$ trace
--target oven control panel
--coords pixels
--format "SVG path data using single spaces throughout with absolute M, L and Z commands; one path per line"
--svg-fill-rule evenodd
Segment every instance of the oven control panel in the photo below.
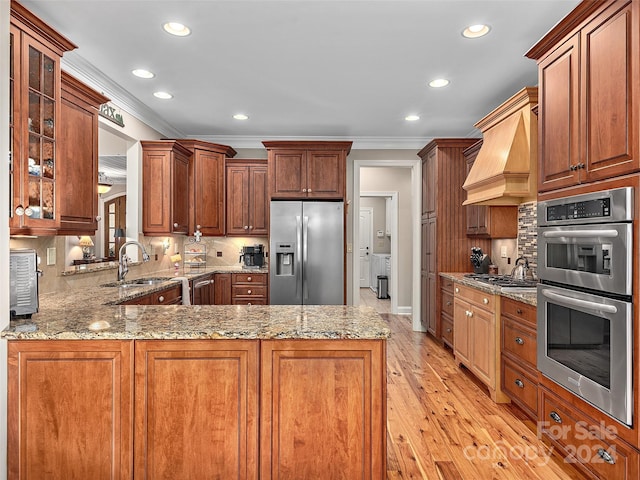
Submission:
M 611 213 L 611 198 L 602 198 L 591 200 L 553 205 L 548 206 L 546 214 L 547 221 L 551 221 L 575 219 L 582 219 L 605 218 L 610 217 Z

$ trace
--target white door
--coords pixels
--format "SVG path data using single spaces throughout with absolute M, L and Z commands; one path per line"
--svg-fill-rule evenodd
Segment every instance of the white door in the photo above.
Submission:
M 360 209 L 359 232 L 359 239 L 360 277 L 360 287 L 363 288 L 370 287 L 371 248 L 372 226 L 372 209 L 368 208 Z

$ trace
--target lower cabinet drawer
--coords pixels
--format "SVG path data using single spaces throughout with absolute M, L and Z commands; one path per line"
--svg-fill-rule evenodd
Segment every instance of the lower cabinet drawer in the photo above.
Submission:
M 233 285 L 232 290 L 232 295 L 234 298 L 240 296 L 251 296 L 266 297 L 267 291 L 267 287 L 258 285 Z
M 503 356 L 502 359 L 502 388 L 505 393 L 533 419 L 537 419 L 538 384 L 537 378 L 533 376 L 520 367 Z
M 544 434 L 552 440 L 566 456 L 566 460 L 570 462 L 577 462 L 591 475 L 595 478 L 626 480 L 639 479 L 639 461 L 640 455 L 616 436 L 616 422 L 612 420 L 605 428 L 573 406 L 568 404 L 542 387 L 540 389 L 542 411 L 539 426 Z
M 507 351 L 526 362 L 531 368 L 536 368 L 537 362 L 537 336 L 535 331 L 529 328 L 523 326 L 512 320 L 502 316 L 502 332 L 501 339 L 502 343 L 501 347 L 503 352 Z
M 441 329 L 442 340 L 450 346 L 453 347 L 453 330 L 454 326 L 452 318 L 443 314 L 441 317 Z
M 265 305 L 268 303 L 267 302 L 266 298 L 256 297 L 257 298 L 243 297 L 241 298 L 235 298 L 232 300 L 232 304 L 235 305 Z

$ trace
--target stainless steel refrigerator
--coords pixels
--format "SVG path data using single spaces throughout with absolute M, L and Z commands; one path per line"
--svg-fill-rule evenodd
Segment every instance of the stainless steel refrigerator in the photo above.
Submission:
M 317 305 L 339 305 L 344 303 L 344 202 L 316 201 L 271 201 L 270 206 L 270 285 L 270 305 L 294 305 L 298 304 Z

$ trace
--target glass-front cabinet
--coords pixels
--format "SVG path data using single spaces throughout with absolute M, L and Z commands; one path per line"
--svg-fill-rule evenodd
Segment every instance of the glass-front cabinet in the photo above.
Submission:
M 11 10 L 10 51 L 10 174 L 11 178 L 10 195 L 10 221 L 11 233 L 54 234 L 60 222 L 57 212 L 56 165 L 57 161 L 56 146 L 59 119 L 61 90 L 60 81 L 60 61 L 63 53 L 76 47 L 72 43 L 58 34 L 18 4 L 12 1 Z

